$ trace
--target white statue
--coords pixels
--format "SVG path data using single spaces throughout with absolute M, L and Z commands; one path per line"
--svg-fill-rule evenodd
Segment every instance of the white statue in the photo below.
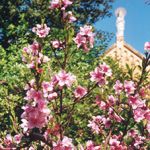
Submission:
M 120 7 L 121 8 L 116 9 L 115 14 L 117 18 L 116 22 L 117 30 L 117 36 L 124 36 L 124 34 L 125 22 L 124 18 L 126 14 L 126 10 L 125 9 Z

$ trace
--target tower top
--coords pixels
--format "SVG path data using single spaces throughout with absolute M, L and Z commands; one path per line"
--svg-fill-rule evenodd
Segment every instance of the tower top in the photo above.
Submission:
M 126 9 L 122 7 L 120 7 L 116 9 L 115 12 L 116 17 L 123 17 L 124 18 L 126 14 Z
M 117 8 L 115 12 L 115 14 L 117 18 L 116 22 L 117 32 L 117 36 L 124 36 L 124 34 L 125 22 L 124 18 L 126 14 L 126 12 L 125 8 L 119 7 L 121 8 Z
M 121 41 L 121 44 L 124 40 L 124 36 L 125 22 L 125 18 L 124 20 L 126 13 L 126 9 L 122 7 L 120 7 L 115 10 L 115 14 L 117 19 L 116 20 L 116 25 L 117 31 L 116 35 L 117 43 L 119 42 L 120 43 Z

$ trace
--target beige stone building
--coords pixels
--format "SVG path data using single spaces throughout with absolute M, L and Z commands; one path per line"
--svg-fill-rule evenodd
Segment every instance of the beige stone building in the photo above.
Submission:
M 113 58 L 113 59 L 118 61 L 119 65 L 125 72 L 127 71 L 126 64 L 128 64 L 130 68 L 135 68 L 134 72 L 133 77 L 138 80 L 141 73 L 141 71 L 138 66 L 142 66 L 142 61 L 144 57 L 144 55 L 140 53 L 132 47 L 132 46 L 125 42 L 124 38 L 125 20 L 126 10 L 123 8 L 119 8 L 115 11 L 116 19 L 117 17 L 116 22 L 117 31 L 116 36 L 116 42 L 105 52 L 103 56 L 104 58 L 109 57 Z M 150 73 L 150 66 L 147 71 L 149 71 Z M 150 90 L 148 95 L 150 96 Z M 149 78 L 150 80 L 150 75 Z

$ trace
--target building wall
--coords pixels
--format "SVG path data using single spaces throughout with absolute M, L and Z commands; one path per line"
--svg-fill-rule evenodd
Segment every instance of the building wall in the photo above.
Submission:
M 110 57 L 114 59 L 115 60 L 117 60 L 121 68 L 122 68 L 126 69 L 126 65 L 127 63 L 130 67 L 134 68 L 134 67 L 139 65 L 140 67 L 142 64 L 142 58 L 135 54 L 130 50 L 129 49 L 127 46 L 123 46 L 119 48 L 120 47 L 115 46 L 114 47 L 107 52 L 106 51 L 105 57 L 109 56 Z M 135 77 L 139 75 L 140 75 L 140 72 L 137 66 L 134 73 L 134 75 Z
M 142 60 L 144 57 L 130 46 L 127 44 L 123 44 L 122 46 L 118 47 L 117 48 L 117 44 L 115 44 L 109 49 L 108 49 L 104 55 L 104 58 L 109 56 L 110 57 L 114 59 L 115 60 L 117 60 L 121 68 L 123 68 L 125 72 L 127 71 L 126 64 L 130 65 L 128 66 L 136 69 L 134 71 L 133 77 L 135 80 L 139 80 L 140 74 L 141 76 L 141 71 L 138 66 L 142 66 Z M 146 98 L 150 98 L 150 89 L 146 89 L 146 94 L 147 92 Z M 148 79 L 150 82 L 150 65 L 147 69 L 147 70 L 149 73 Z

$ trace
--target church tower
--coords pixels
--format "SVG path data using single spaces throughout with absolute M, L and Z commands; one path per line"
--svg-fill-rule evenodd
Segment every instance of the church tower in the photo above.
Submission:
M 120 7 L 115 10 L 116 22 L 116 40 L 114 44 L 104 53 L 104 57 L 106 57 L 108 56 L 118 61 L 120 67 L 125 69 L 127 64 L 131 67 L 132 67 L 143 64 L 142 63 L 142 60 L 144 56 L 127 43 L 126 44 L 124 35 L 125 29 L 125 17 L 127 13 L 125 9 L 126 8 Z
M 107 50 L 106 51 L 103 56 L 104 58 L 109 57 L 110 57 L 115 60 L 119 63 L 120 68 L 122 68 L 125 73 L 127 69 L 126 66 L 126 64 L 128 64 L 130 68 L 135 68 L 133 76 L 134 79 L 138 79 L 139 81 L 139 76 L 141 73 L 141 71 L 138 66 L 142 66 L 142 61 L 144 57 L 144 56 L 132 47 L 132 46 L 125 42 L 124 34 L 125 28 L 125 22 L 126 10 L 124 8 L 120 7 L 121 8 L 117 8 L 115 12 L 116 18 L 116 30 L 117 28 L 116 35 L 116 40 L 114 44 Z M 148 89 L 147 88 L 147 93 L 146 97 L 149 98 L 150 98 L 150 90 Z M 150 67 L 148 67 L 147 70 L 149 73 L 150 74 Z M 150 81 L 150 75 L 149 76 L 148 80 Z
M 124 42 L 124 36 L 125 24 L 125 20 L 126 10 L 124 8 L 120 7 L 121 8 L 116 9 L 115 14 L 117 19 L 116 20 L 116 26 L 117 30 L 116 37 L 116 41 L 118 48 L 121 48 L 123 46 Z

